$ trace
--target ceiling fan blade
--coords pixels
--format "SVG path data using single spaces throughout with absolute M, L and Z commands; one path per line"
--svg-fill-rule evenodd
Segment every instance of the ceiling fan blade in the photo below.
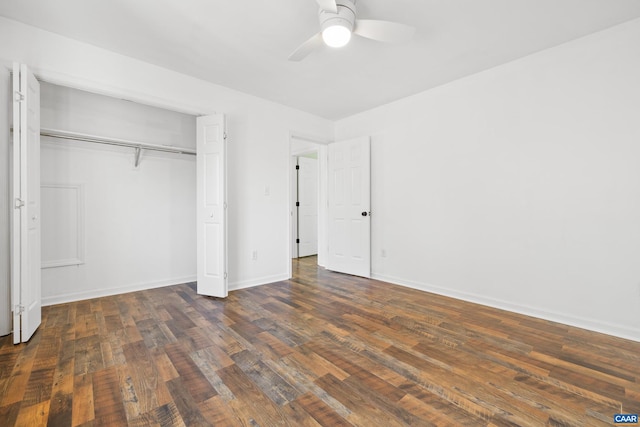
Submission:
M 302 44 L 289 56 L 288 61 L 299 61 L 303 59 L 315 50 L 319 48 L 323 45 L 323 41 L 321 33 L 317 33 Z
M 382 42 L 406 42 L 410 40 L 415 32 L 415 28 L 407 25 L 394 22 L 378 20 L 363 20 L 356 20 L 354 33 L 363 37 Z
M 335 0 L 316 0 L 321 10 L 328 11 L 328 12 L 337 13 L 338 9 L 337 10 L 337 5 Z

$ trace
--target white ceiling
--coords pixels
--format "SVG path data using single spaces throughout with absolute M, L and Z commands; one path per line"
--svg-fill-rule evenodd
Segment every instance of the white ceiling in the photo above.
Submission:
M 417 27 L 415 37 L 410 43 L 402 45 L 384 44 L 356 37 L 348 46 L 340 50 L 327 48 L 311 55 L 299 63 L 287 61 L 287 57 L 300 44 L 318 31 L 317 6 L 313 0 L 1 0 L 0 15 L 37 27 L 186 74 L 334 120 L 348 116 L 618 24 L 640 17 L 640 0 L 357 0 L 359 18 L 397 21 Z

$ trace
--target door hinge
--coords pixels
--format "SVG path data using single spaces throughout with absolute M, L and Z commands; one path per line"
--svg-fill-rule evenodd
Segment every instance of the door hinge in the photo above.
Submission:
M 227 272 L 224 272 L 224 278 L 226 281 L 227 277 Z
M 226 140 L 227 138 L 227 134 L 225 131 L 223 134 L 223 139 Z
M 300 202 L 296 202 L 296 207 L 299 207 L 300 206 Z
M 227 206 L 227 202 L 224 202 L 223 204 L 223 208 L 226 209 L 227 209 L 228 205 Z
M 16 197 L 14 207 L 15 209 L 19 209 L 22 208 L 25 204 L 25 202 L 21 199 Z
M 296 165 L 295 169 L 298 170 L 300 169 L 300 166 L 298 165 Z
M 24 306 L 22 305 L 16 305 L 14 308 L 14 315 L 22 315 L 20 314 L 24 313 Z
M 14 94 L 15 98 L 14 98 L 16 102 L 22 102 L 25 100 L 25 96 L 22 92 L 18 91 L 15 91 Z
M 298 244 L 300 243 L 300 239 L 298 237 L 296 240 L 297 245 Z

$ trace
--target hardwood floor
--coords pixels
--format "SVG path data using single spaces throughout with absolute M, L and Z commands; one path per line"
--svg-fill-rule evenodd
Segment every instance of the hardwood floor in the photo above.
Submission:
M 314 257 L 293 262 L 295 279 L 230 293 L 226 301 L 198 296 L 193 283 L 43 308 L 43 323 L 30 343 L 14 346 L 9 337 L 0 338 L 0 426 L 198 426 L 202 425 L 257 426 L 398 426 L 402 425 L 583 426 L 613 425 L 613 413 L 640 413 L 640 343 L 634 342 L 375 281 L 329 272 L 315 266 Z

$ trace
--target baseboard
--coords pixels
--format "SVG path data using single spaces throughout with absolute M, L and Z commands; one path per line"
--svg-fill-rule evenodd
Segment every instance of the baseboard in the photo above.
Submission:
M 285 280 L 288 280 L 290 277 L 285 273 L 277 275 L 269 276 L 265 276 L 260 278 L 243 281 L 237 282 L 229 283 L 228 288 L 229 291 L 238 290 L 253 287 Z
M 443 288 L 429 284 L 412 281 L 391 276 L 373 273 L 372 278 L 394 284 L 474 303 L 559 323 L 609 335 L 640 342 L 640 330 L 622 325 L 608 323 L 584 318 L 577 316 L 569 316 L 555 312 L 529 306 L 514 303 L 471 293 L 455 291 L 450 289 Z
M 42 305 L 46 306 L 71 302 L 126 293 L 169 286 L 197 281 L 195 276 L 187 276 L 189 277 L 170 279 L 165 281 L 138 283 L 120 287 L 86 291 L 62 294 L 42 298 Z

